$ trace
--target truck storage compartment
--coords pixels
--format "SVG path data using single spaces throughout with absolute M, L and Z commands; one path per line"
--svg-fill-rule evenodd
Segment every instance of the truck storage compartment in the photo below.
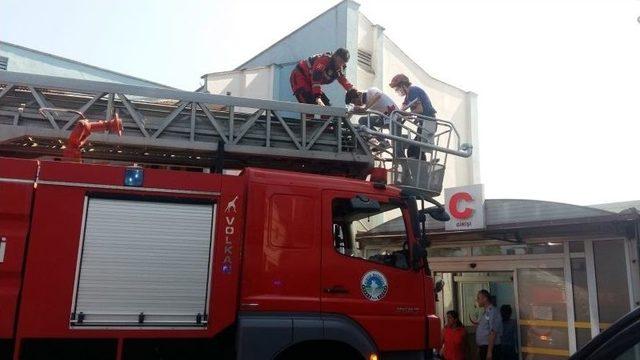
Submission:
M 86 198 L 83 227 L 71 321 L 72 326 L 203 326 L 207 324 L 208 312 L 211 260 L 213 242 L 215 205 L 210 202 L 194 201 L 189 202 L 139 198 L 114 198 L 93 196 Z

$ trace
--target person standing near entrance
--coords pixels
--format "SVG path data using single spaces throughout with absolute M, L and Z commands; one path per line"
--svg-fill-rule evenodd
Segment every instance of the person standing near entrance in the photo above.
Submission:
M 512 314 L 512 310 L 511 305 L 505 304 L 500 307 L 500 313 L 502 318 L 503 332 L 501 338 L 501 342 L 502 360 L 518 360 L 518 355 L 516 351 L 516 325 L 515 320 L 511 319 Z
M 484 310 L 478 322 L 476 332 L 476 343 L 478 347 L 481 360 L 501 360 L 501 348 L 500 350 L 502 331 L 502 319 L 500 314 L 493 304 L 491 295 L 488 291 L 483 289 L 478 292 L 477 297 L 477 303 Z
M 440 353 L 443 359 L 448 360 L 465 360 L 465 343 L 466 331 L 459 318 L 457 311 L 451 310 L 446 313 L 446 322 L 443 334 L 443 346 Z

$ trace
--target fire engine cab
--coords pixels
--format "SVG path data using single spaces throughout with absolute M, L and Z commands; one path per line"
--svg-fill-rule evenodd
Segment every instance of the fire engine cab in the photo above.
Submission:
M 424 229 L 426 215 L 445 220 L 447 213 L 433 198 L 440 193 L 447 155 L 470 157 L 472 147 L 461 143 L 452 123 L 432 118 L 439 130 L 423 142 L 412 123 L 413 113 L 393 113 L 391 130 L 352 125 L 351 115 L 344 109 L 12 73 L 0 73 L 0 359 L 419 359 L 428 358 L 439 345 L 440 323 L 434 308 L 434 286 L 426 258 L 428 243 Z M 377 224 L 399 216 L 403 218 L 407 236 L 397 244 L 398 251 L 372 254 L 362 251 L 358 239 Z M 404 158 L 401 147 L 416 144 L 425 151 L 421 159 Z M 386 138 L 392 147 L 381 145 Z

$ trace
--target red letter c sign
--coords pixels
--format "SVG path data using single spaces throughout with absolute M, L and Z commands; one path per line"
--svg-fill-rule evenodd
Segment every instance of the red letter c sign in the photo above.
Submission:
M 465 192 L 460 192 L 453 195 L 450 200 L 449 207 L 449 211 L 451 215 L 455 218 L 460 219 L 467 219 L 471 217 L 474 210 L 471 208 L 466 207 L 459 211 L 459 203 L 462 201 L 470 202 L 474 200 L 469 193 Z

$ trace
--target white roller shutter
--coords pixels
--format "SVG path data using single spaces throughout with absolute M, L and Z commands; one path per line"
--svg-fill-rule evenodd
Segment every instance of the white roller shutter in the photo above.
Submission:
M 213 232 L 212 224 L 214 205 L 209 204 L 164 202 L 97 198 L 88 198 L 75 301 L 72 316 L 72 325 L 99 325 L 174 326 L 178 325 L 197 326 L 206 323 L 209 278 Z

